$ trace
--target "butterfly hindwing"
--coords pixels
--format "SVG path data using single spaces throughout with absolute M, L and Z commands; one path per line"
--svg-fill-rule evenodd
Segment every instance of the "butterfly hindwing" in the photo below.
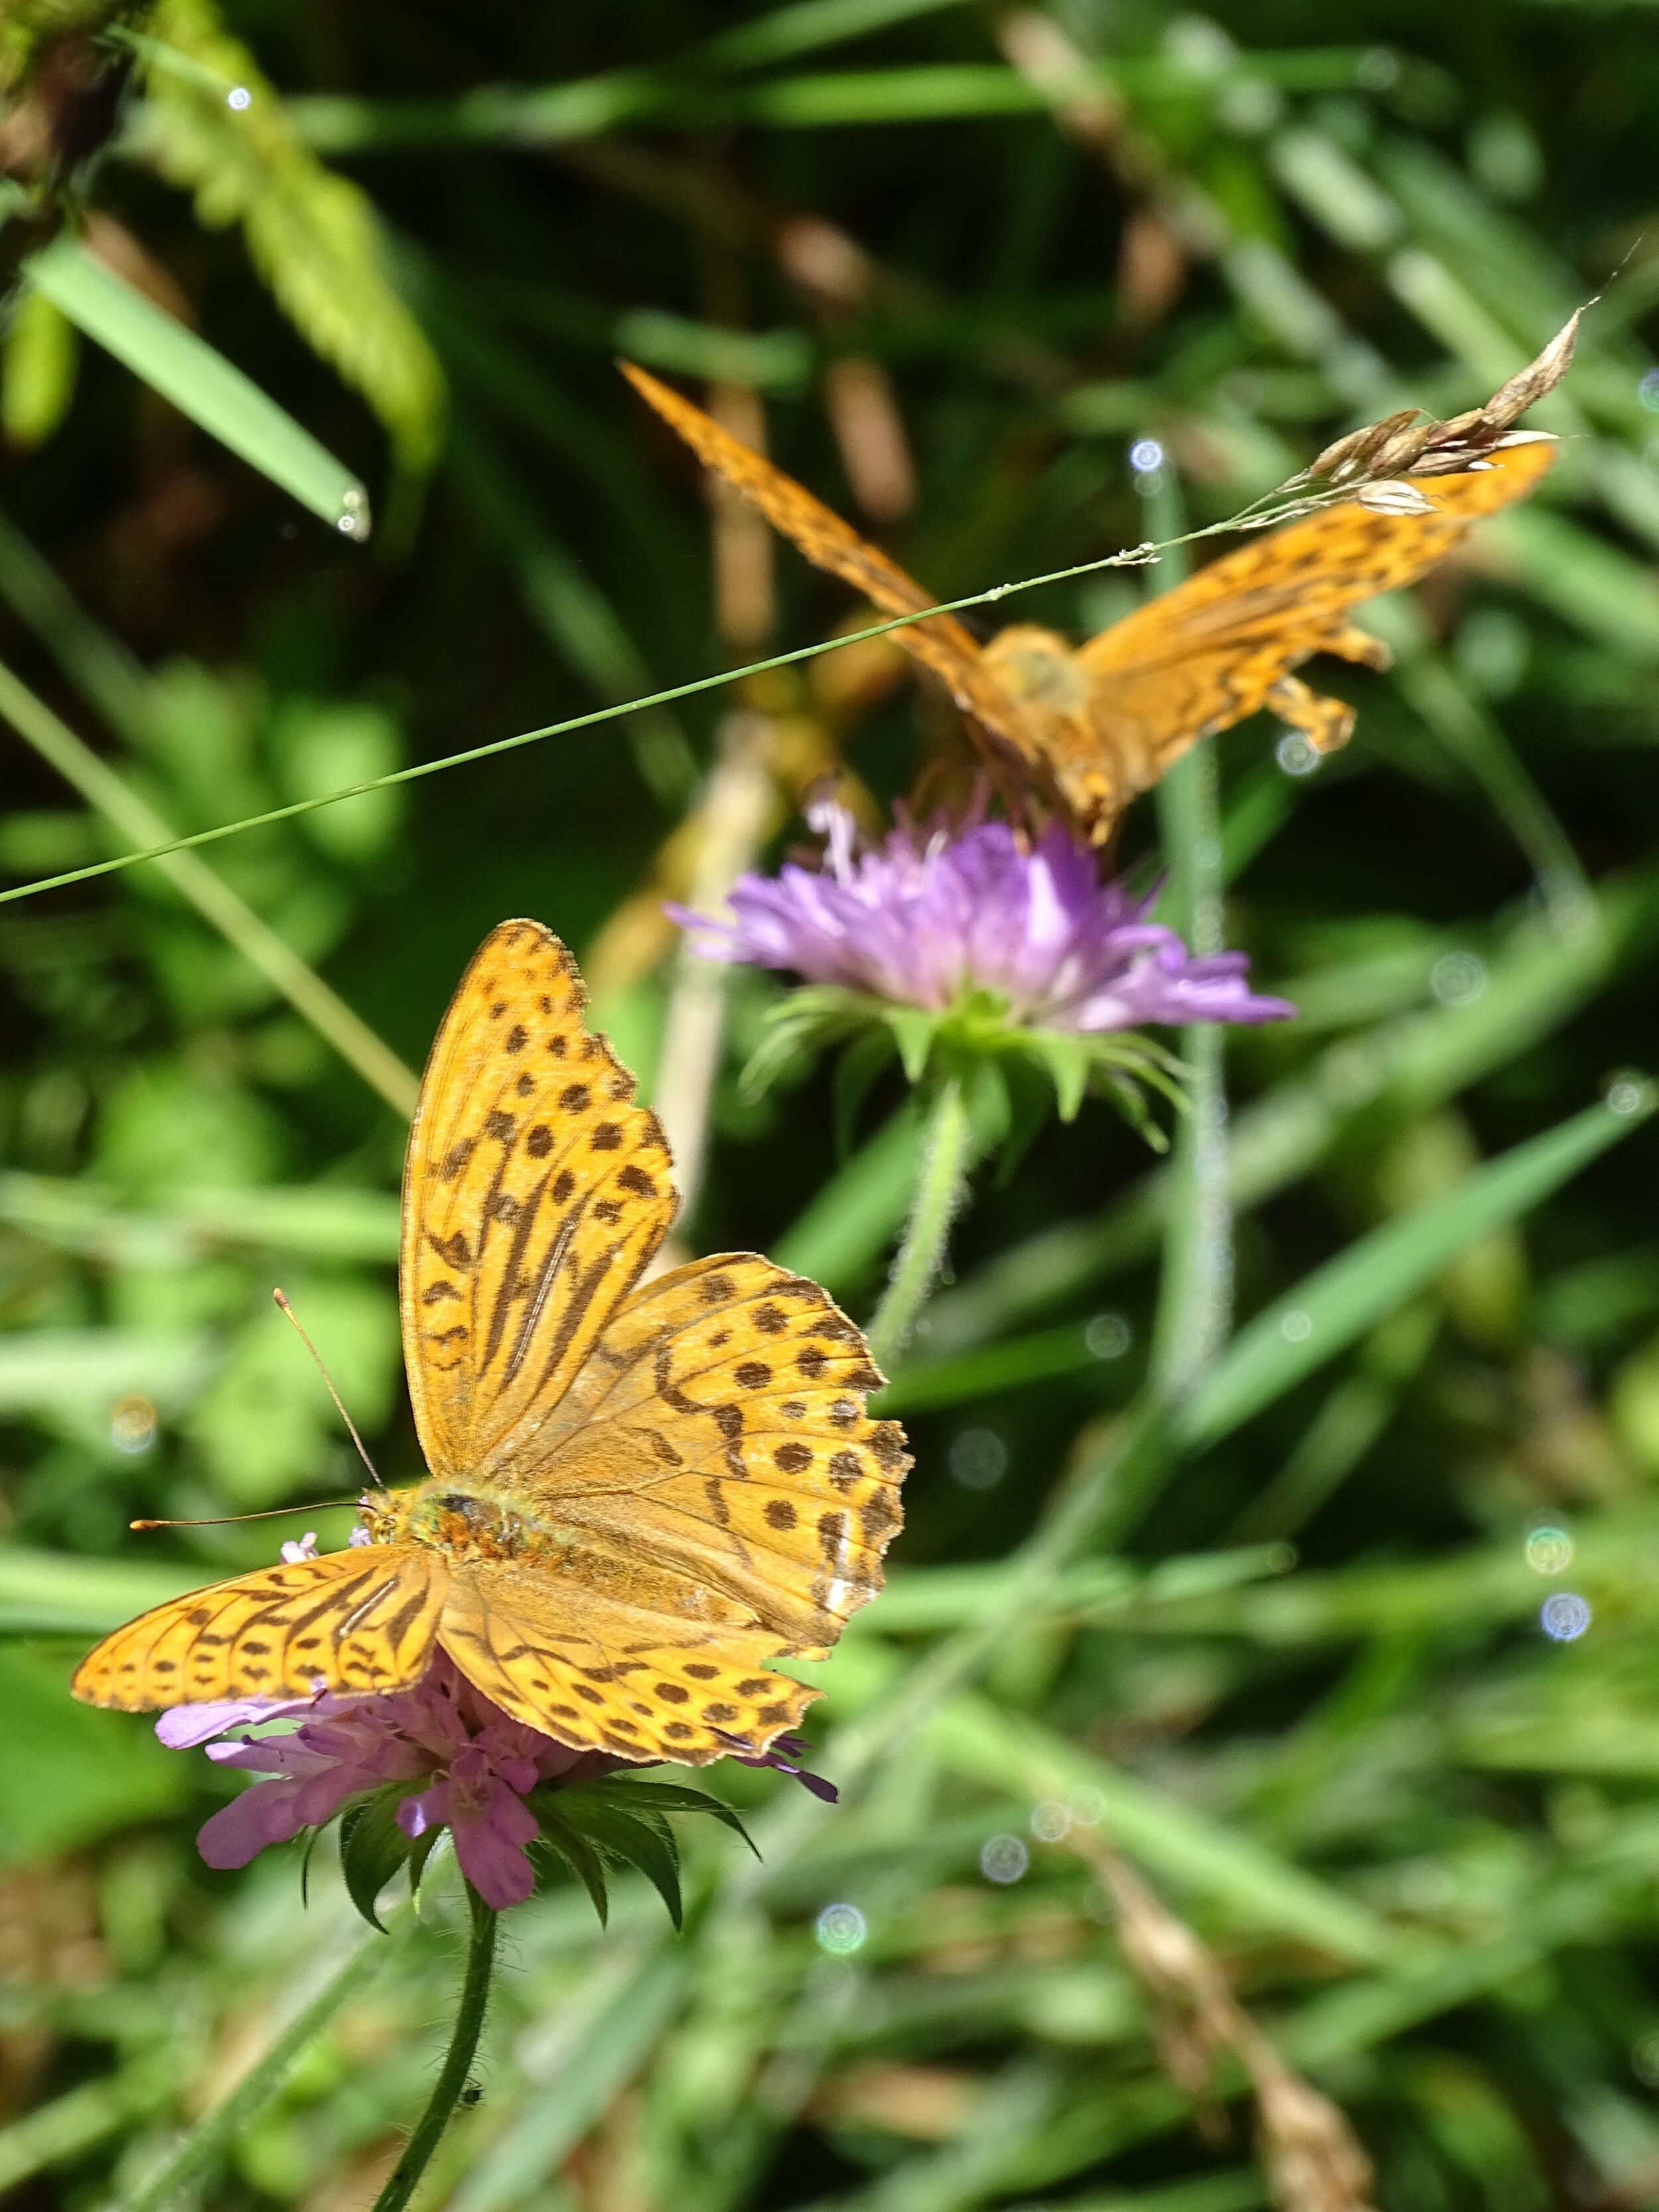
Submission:
M 583 1526 L 610 1528 L 644 1553 L 743 1602 L 774 1633 L 775 1650 L 819 1653 L 834 1642 L 847 1618 L 880 1588 L 882 1555 L 901 1521 L 898 1488 L 908 1463 L 898 1425 L 870 1419 L 863 1400 L 881 1381 L 862 1336 L 817 1285 L 750 1254 L 703 1258 L 644 1285 L 618 1311 L 559 1413 L 560 1434 L 544 1462 L 526 1464 L 521 1483 Z
M 1364 601 L 1413 582 L 1451 550 L 1474 522 L 1530 492 L 1553 462 L 1553 442 L 1540 438 L 1496 449 L 1489 468 L 1417 482 L 1434 511 L 1413 515 L 1377 513 L 1350 500 L 1247 543 L 1086 642 L 1074 656 L 1094 697 L 1085 753 L 1053 763 L 1062 786 L 1079 788 L 1096 753 L 1121 763 L 1123 797 L 1150 786 L 1194 743 L 1231 726 L 1265 705 L 1291 707 L 1286 718 L 1328 745 L 1346 734 L 1352 714 L 1339 703 L 1292 692 L 1276 701 L 1274 690 L 1316 652 L 1377 662 L 1377 647 L 1352 629 L 1347 617 Z
M 585 1024 L 586 993 L 574 960 L 558 939 L 537 922 L 514 920 L 493 930 L 464 977 L 432 1048 L 410 1136 L 404 1174 L 400 1297 L 410 1390 L 422 1447 L 433 1474 L 477 1473 L 532 1411 L 538 1418 L 558 1402 L 610 1316 L 667 1234 L 677 1206 L 667 1147 L 655 1115 L 632 1103 L 635 1080 Z
M 372 1546 L 273 1566 L 193 1592 L 153 1609 L 104 1639 L 82 1663 L 72 1680 L 73 1694 L 88 1703 L 135 1711 L 177 1704 L 309 1696 L 319 1686 L 350 1692 L 395 1690 L 417 1680 L 428 1663 L 444 1601 L 448 1571 L 441 1554 L 412 1546 Z
M 815 1692 L 768 1668 L 778 1639 L 745 1621 L 743 1608 L 687 1584 L 680 1593 L 696 1606 L 695 1614 L 634 1602 L 625 1591 L 599 1592 L 564 1578 L 553 1579 L 515 1564 L 468 1563 L 457 1569 L 445 1618 L 444 1643 L 457 1665 L 485 1695 L 515 1717 L 563 1742 L 635 1759 L 666 1759 L 698 1765 L 733 1753 L 758 1752 L 796 1723 Z
M 465 1608 L 472 1623 L 452 1645 L 459 1663 L 498 1702 L 569 1740 L 613 1749 L 649 1741 L 659 1755 L 696 1761 L 741 1745 L 757 1751 L 799 1717 L 798 1686 L 765 1673 L 769 1656 L 823 1655 L 850 1615 L 880 1588 L 882 1555 L 902 1520 L 898 1490 L 908 1462 L 898 1425 L 869 1419 L 863 1399 L 881 1382 L 860 1334 L 817 1285 L 750 1254 L 704 1258 L 642 1285 L 618 1310 L 551 1418 L 514 1447 L 513 1491 L 568 1542 L 554 1585 L 529 1572 L 459 1570 L 444 1635 Z M 504 1605 L 521 1628 L 539 1606 L 538 1633 L 502 1632 Z

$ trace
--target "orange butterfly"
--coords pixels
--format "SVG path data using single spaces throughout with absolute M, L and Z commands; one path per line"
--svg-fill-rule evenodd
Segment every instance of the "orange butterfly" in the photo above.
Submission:
M 1553 441 L 1525 434 L 1493 448 L 1481 468 L 1409 479 L 1431 511 L 1386 514 L 1347 500 L 1244 545 L 1073 650 L 1059 634 L 1030 623 L 1008 627 L 983 648 L 954 617 L 942 614 L 890 633 L 895 641 L 941 678 L 982 746 L 1036 782 L 1096 842 L 1103 841 L 1125 806 L 1196 741 L 1229 728 L 1265 705 L 1326 751 L 1346 742 L 1355 719 L 1351 706 L 1313 691 L 1291 672 L 1316 651 L 1377 668 L 1388 665 L 1388 648 L 1347 620 L 1359 603 L 1413 581 L 1448 552 L 1474 522 L 1530 492 L 1553 462 Z M 803 488 L 649 374 L 624 362 L 623 373 L 696 453 L 820 567 L 854 586 L 889 614 L 913 614 L 936 604 L 925 590 Z
M 404 1181 L 400 1297 L 406 1368 L 427 1480 L 362 1500 L 367 1545 L 235 1577 L 160 1607 L 105 1639 L 79 1667 L 72 1687 L 87 1702 L 134 1711 L 185 1703 L 404 1688 L 422 1674 L 436 1644 L 495 1705 L 562 1742 L 627 1757 L 702 1764 L 734 1751 L 755 1754 L 795 1723 L 815 1692 L 767 1669 L 772 1656 L 824 1656 L 849 1615 L 877 1592 L 908 1461 L 899 1425 L 866 1417 L 863 1398 L 881 1382 L 861 1334 L 817 1285 L 747 1253 L 699 1260 L 640 1285 L 677 1212 L 669 1154 L 656 1116 L 632 1102 L 635 1080 L 584 1022 L 586 994 L 573 958 L 547 929 L 520 919 L 495 929 L 467 970 L 433 1046 L 411 1131 Z

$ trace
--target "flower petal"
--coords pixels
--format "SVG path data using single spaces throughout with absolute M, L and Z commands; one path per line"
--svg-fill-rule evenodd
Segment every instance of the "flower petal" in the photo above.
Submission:
M 1249 994 L 1243 955 L 1194 957 L 1173 932 L 1149 920 L 1158 886 L 1139 899 L 1098 877 L 1096 854 L 1055 823 L 1030 847 L 1006 823 L 973 815 L 958 825 L 900 823 L 878 848 L 860 848 L 854 817 L 831 803 L 818 803 L 808 817 L 827 842 L 823 866 L 817 873 L 789 862 L 773 878 L 745 873 L 729 893 L 727 918 L 716 920 L 672 904 L 664 910 L 687 931 L 697 952 L 712 960 L 791 970 L 809 982 L 848 987 L 902 1006 L 942 1012 L 970 989 L 1006 1000 L 1012 1022 L 1087 1034 L 1124 1030 L 1142 1023 L 1263 1022 L 1294 1012 L 1286 1002 Z

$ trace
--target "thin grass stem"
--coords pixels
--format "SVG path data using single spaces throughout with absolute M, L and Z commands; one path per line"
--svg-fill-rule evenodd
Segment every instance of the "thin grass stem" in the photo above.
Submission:
M 166 2212 L 214 2171 L 239 2136 L 278 2094 L 300 2057 L 345 2002 L 371 1978 L 392 1948 L 381 1935 L 366 1939 L 293 2020 L 232 2090 L 187 2133 L 162 2166 L 134 2195 L 124 2200 L 118 2212 Z M 386 1932 L 395 1939 L 414 1923 L 413 1911 L 406 1908 L 388 1919 Z
M 0 905 L 98 878 L 254 829 L 298 817 L 346 799 L 420 780 L 459 766 L 491 758 L 552 737 L 569 734 L 857 645 L 938 615 L 990 605 L 1018 592 L 1117 568 L 1144 565 L 1171 550 L 1172 546 L 1147 544 L 1073 566 L 1000 585 L 755 661 L 738 669 L 720 671 L 640 698 L 612 703 L 575 716 L 358 782 L 100 862 L 0 890 Z M 1282 512 L 1249 518 L 1253 529 L 1313 512 L 1346 495 L 1290 500 Z M 1237 517 L 1189 532 L 1178 543 L 1185 544 L 1225 533 L 1241 526 Z
M 1187 1395 L 1224 1346 L 1231 1322 L 1233 1278 L 1232 1225 L 1224 1070 L 1225 1026 L 1202 1023 L 1187 1025 L 1180 1041 L 1191 1108 L 1176 1133 L 1151 1364 L 1151 1388 L 1170 1403 Z M 1162 845 L 1170 878 L 1164 903 L 1167 918 L 1197 956 L 1223 949 L 1224 861 L 1213 741 L 1194 745 L 1162 778 L 1155 794 Z M 1183 505 L 1172 464 L 1165 460 L 1146 489 L 1147 523 L 1160 535 L 1179 537 L 1184 520 Z M 1153 592 L 1171 588 L 1183 578 L 1188 565 L 1177 550 L 1148 580 Z
M 180 849 L 191 840 L 158 843 L 169 836 L 168 824 L 125 781 L 9 670 L 0 664 L 0 714 L 120 836 L 156 847 L 155 863 L 161 873 L 337 1051 L 362 1079 L 401 1115 L 412 1115 L 418 1088 L 417 1077 L 240 896 L 193 854 Z

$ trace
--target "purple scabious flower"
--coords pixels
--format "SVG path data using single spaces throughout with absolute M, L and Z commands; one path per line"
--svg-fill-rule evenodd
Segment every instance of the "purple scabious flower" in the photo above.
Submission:
M 220 1871 L 241 1868 L 264 1849 L 323 1826 L 357 1801 L 389 1784 L 408 1784 L 397 1808 L 397 1824 L 410 1839 L 447 1826 L 462 1872 L 485 1903 L 500 1911 L 530 1896 L 536 1879 L 526 1850 L 539 1830 L 527 1796 L 544 1782 L 568 1786 L 647 1765 L 569 1747 L 507 1715 L 463 1675 L 441 1649 L 420 1680 L 407 1690 L 389 1692 L 320 1693 L 302 1700 L 255 1699 L 177 1706 L 159 1717 L 155 1735 L 170 1749 L 204 1748 L 210 1759 L 264 1777 L 204 1823 L 197 1841 L 205 1863 Z M 791 1736 L 762 1756 L 749 1756 L 733 1738 L 733 1754 L 743 1765 L 769 1767 L 793 1777 L 815 1794 L 834 1802 L 834 1787 L 798 1764 L 803 1744 Z M 278 1735 L 253 1733 L 270 1723 L 298 1721 Z
M 526 1899 L 535 1884 L 526 1848 L 538 1833 L 538 1820 L 525 1799 L 542 1781 L 577 1782 L 613 1771 L 625 1761 L 569 1748 L 505 1714 L 464 1677 L 441 1650 L 419 1682 L 406 1690 L 385 1693 L 323 1693 L 302 1701 L 255 1700 L 179 1706 L 162 1713 L 155 1726 L 158 1738 L 172 1749 L 204 1747 L 210 1759 L 266 1777 L 208 1820 L 198 1835 L 198 1847 L 208 1865 L 222 1870 L 245 1866 L 262 1850 L 324 1825 L 353 1802 L 389 1784 L 408 1784 L 397 1811 L 398 1826 L 412 1839 L 434 1828 L 449 1826 L 462 1872 L 485 1902 L 499 1910 Z M 300 1725 L 279 1735 L 252 1734 L 262 1724 L 292 1719 Z
M 794 972 L 808 982 L 850 989 L 888 1002 L 942 1013 L 971 993 L 991 993 L 1004 1001 L 1010 1025 L 1083 1035 L 1122 1031 L 1145 1024 L 1262 1023 L 1294 1015 L 1290 1002 L 1250 993 L 1244 954 L 1192 955 L 1175 932 L 1150 920 L 1157 890 L 1138 900 L 1116 883 L 1100 881 L 1094 853 L 1054 823 L 1029 848 L 1006 823 L 975 818 L 958 827 L 901 823 L 878 846 L 860 848 L 853 817 L 832 801 L 811 808 L 808 818 L 827 842 L 820 871 L 787 863 L 775 878 L 748 872 L 732 889 L 726 921 L 668 906 L 704 957 Z

